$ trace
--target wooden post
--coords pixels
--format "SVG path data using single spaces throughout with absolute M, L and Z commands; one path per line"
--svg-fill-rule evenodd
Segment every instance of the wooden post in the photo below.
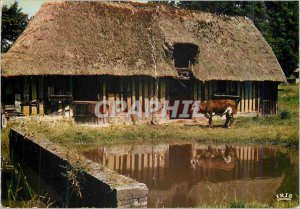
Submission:
M 73 97 L 73 76 L 69 76 L 69 92 Z M 72 117 L 73 117 L 73 110 L 72 103 L 70 103 L 69 110 L 69 116 Z M 98 99 L 99 101 L 99 98 Z
M 39 77 L 37 77 L 36 80 L 36 102 L 37 106 L 36 109 L 37 109 L 36 112 L 38 116 L 40 113 L 40 108 L 39 110 L 40 102 L 40 90 Z
M 259 112 L 259 82 L 256 82 L 256 86 L 255 84 L 256 90 L 256 111 Z
M 149 95 L 151 100 L 155 99 L 154 98 L 154 94 L 155 82 L 151 77 L 150 81 L 149 90 Z
M 241 94 L 242 98 L 241 103 L 241 112 L 245 112 L 245 93 L 244 95 L 245 91 L 244 92 L 245 88 L 245 82 L 242 82 L 241 85 Z
M 132 104 L 134 105 L 136 100 L 136 96 L 135 83 L 135 77 L 134 77 L 132 78 L 131 79 L 132 94 Z
M 40 100 L 39 109 L 39 113 L 40 115 L 44 115 L 44 86 L 43 81 L 44 83 L 44 79 L 43 77 L 39 77 L 39 96 Z
M 124 101 L 124 97 L 123 92 L 124 94 L 123 87 L 124 89 L 123 84 L 124 79 L 122 78 L 120 78 L 120 101 L 123 102 Z
M 155 88 L 154 90 L 155 86 L 155 80 L 152 78 L 150 78 L 149 83 L 149 95 L 150 101 L 152 101 L 153 103 L 154 99 L 154 92 Z M 151 113 L 151 117 L 153 117 L 153 113 Z M 150 106 L 149 107 L 150 109 Z
M 127 87 L 126 91 L 127 99 L 127 112 L 129 112 L 131 108 L 131 107 L 132 102 L 131 104 L 132 89 L 131 91 L 132 87 L 132 83 L 130 79 L 131 78 L 126 78 Z
M 209 101 L 212 97 L 212 83 L 210 80 L 208 83 L 208 93 L 209 91 L 208 95 Z
M 226 94 L 230 94 L 230 81 L 226 81 Z
M 200 81 L 202 82 L 200 83 L 201 93 L 201 101 L 205 101 L 205 82 Z
M 198 80 L 196 80 L 197 90 L 197 100 L 200 100 L 200 95 L 201 97 L 200 92 L 200 84 Z
M 249 112 L 249 82 L 247 82 L 249 81 L 245 82 L 245 112 Z
M 252 107 L 253 111 L 256 112 L 256 83 L 254 80 L 252 83 L 252 93 L 253 91 L 252 96 L 252 102 L 253 100 Z
M 115 94 L 111 93 L 108 94 L 109 108 L 109 112 L 108 110 L 109 115 L 112 113 L 114 101 L 115 101 Z
M 105 79 L 102 79 L 103 83 L 102 81 L 102 88 L 103 90 L 102 95 L 103 99 L 102 97 L 103 101 L 103 114 L 106 114 L 107 110 L 106 103 L 107 96 L 106 98 L 106 83 Z M 103 118 L 103 123 L 106 123 L 107 121 L 107 119 L 105 118 Z
M 143 85 L 142 78 L 140 75 L 138 79 L 139 83 L 138 91 L 139 95 L 139 105 L 141 113 L 143 112 Z
M 31 103 L 33 99 L 32 86 L 32 77 L 29 77 L 29 100 Z M 32 115 L 32 107 L 30 103 L 29 110 L 29 115 Z
M 217 88 L 217 81 L 214 81 L 214 89 L 213 93 L 216 94 L 218 89 Z
M 249 111 L 252 112 L 252 104 L 253 106 L 252 98 L 253 92 L 252 81 L 250 81 L 249 84 Z
M 161 79 L 160 86 L 160 101 L 162 108 L 165 104 L 165 99 L 166 93 L 165 95 L 166 91 L 166 83 L 165 79 Z
M 149 91 L 149 78 L 147 77 L 145 78 L 144 79 L 144 90 L 143 88 L 144 92 L 144 108 L 145 112 L 149 112 L 149 93 L 148 95 Z
M 44 76 L 43 77 L 43 101 L 44 105 L 43 103 L 44 114 L 48 114 L 49 113 L 48 110 L 48 77 Z
M 240 88 L 241 90 L 240 86 L 240 82 L 238 82 L 237 85 L 237 95 L 241 97 L 241 95 Z M 242 101 L 240 101 L 239 105 L 238 103 L 237 111 L 240 112 L 241 112 L 241 105 Z
M 194 80 L 193 83 L 193 97 L 192 97 L 194 101 L 196 101 L 198 97 L 197 84 L 197 80 Z
M 205 96 L 204 100 L 208 101 L 207 100 L 209 99 L 208 94 L 208 87 L 209 83 L 206 81 L 204 84 L 205 92 Z

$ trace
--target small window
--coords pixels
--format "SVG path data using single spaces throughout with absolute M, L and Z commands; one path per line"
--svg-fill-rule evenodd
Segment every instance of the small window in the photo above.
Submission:
M 192 64 L 194 64 L 196 60 L 196 58 L 198 54 L 198 46 L 197 46 L 193 44 L 185 43 L 187 44 L 175 44 L 174 47 L 173 55 L 174 63 L 176 68 L 190 68 Z

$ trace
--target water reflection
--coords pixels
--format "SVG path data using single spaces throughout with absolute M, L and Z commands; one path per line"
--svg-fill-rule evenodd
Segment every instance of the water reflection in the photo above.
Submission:
M 92 160 L 103 164 L 107 167 L 120 173 L 131 177 L 146 184 L 149 188 L 148 203 L 148 207 L 190 207 L 202 205 L 219 204 L 226 200 L 227 201 L 238 199 L 246 202 L 255 200 L 264 203 L 269 202 L 274 196 L 281 185 L 285 177 L 285 171 L 293 165 L 290 162 L 288 154 L 283 153 L 274 148 L 254 146 L 206 145 L 196 144 L 176 144 L 174 145 L 162 144 L 160 145 L 137 145 L 139 146 L 126 145 L 110 147 L 100 147 L 84 153 L 86 157 Z

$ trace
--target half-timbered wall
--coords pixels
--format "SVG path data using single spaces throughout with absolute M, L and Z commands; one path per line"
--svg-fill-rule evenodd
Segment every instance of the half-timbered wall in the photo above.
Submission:
M 111 103 L 115 101 L 126 101 L 127 107 L 123 113 L 117 113 L 121 116 L 130 109 L 134 102 L 138 101 L 140 105 L 143 117 L 153 117 L 146 114 L 151 99 L 158 99 L 163 106 L 175 99 L 187 99 L 203 101 L 213 99 L 215 94 L 224 95 L 237 95 L 241 97 L 240 103 L 238 105 L 238 112 L 259 112 L 263 114 L 275 114 L 277 111 L 277 82 L 266 82 L 248 81 L 244 82 L 230 81 L 208 81 L 204 82 L 193 79 L 182 81 L 171 78 L 155 78 L 143 76 L 129 76 L 125 77 L 103 76 L 46 76 L 42 77 L 32 76 L 27 77 L 22 77 L 6 78 L 2 79 L 2 105 L 15 105 L 16 111 L 18 108 L 26 115 L 47 114 L 60 113 L 62 108 L 64 114 L 80 118 L 93 118 L 89 122 L 107 122 L 109 118 L 98 119 L 94 117 L 94 109 L 97 102 L 102 100 L 106 100 Z M 72 104 L 63 106 L 55 100 L 50 99 L 51 96 L 57 96 L 71 95 L 72 99 Z M 102 106 L 101 113 L 109 111 L 110 106 Z M 170 119 L 170 112 L 167 112 L 167 119 Z M 68 114 L 64 113 L 69 109 Z

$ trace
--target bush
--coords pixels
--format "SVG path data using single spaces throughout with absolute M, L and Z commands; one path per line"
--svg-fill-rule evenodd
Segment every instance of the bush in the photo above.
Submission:
M 289 111 L 285 110 L 284 110 L 282 111 L 281 111 L 279 115 L 280 117 L 280 119 L 284 120 L 292 118 L 291 117 L 291 113 Z
M 246 207 L 245 203 L 244 203 L 240 201 L 233 201 L 235 202 L 231 202 L 229 205 L 230 208 L 245 208 Z

